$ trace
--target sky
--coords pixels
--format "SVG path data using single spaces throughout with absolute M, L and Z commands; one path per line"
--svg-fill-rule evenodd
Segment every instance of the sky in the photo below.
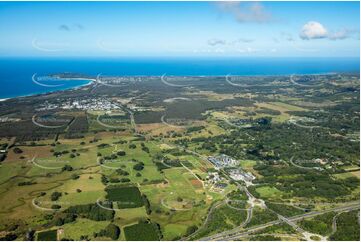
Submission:
M 65 57 L 70 56 L 107 56 L 114 57 L 137 56 L 178 56 L 250 57 L 359 57 L 360 49 L 360 9 L 359 2 L 0 2 L 0 57 L 13 56 Z

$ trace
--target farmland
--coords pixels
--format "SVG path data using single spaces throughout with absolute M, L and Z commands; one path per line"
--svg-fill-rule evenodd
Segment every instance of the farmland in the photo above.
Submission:
M 131 225 L 124 228 L 125 237 L 127 240 L 136 241 L 156 241 L 160 239 L 158 233 L 157 229 L 158 231 L 157 225 L 151 223 L 147 223 L 144 222 L 132 225 Z
M 43 231 L 38 233 L 37 236 L 37 240 L 46 241 L 52 241 L 57 240 L 57 230 L 50 230 L 48 231 Z
M 110 200 L 108 201 L 116 202 L 119 208 L 132 208 L 139 207 L 143 206 L 143 202 L 138 188 L 136 187 L 108 187 L 110 188 L 106 188 L 107 196 L 106 194 L 106 199 Z
M 353 74 L 329 74 L 317 76 L 302 76 L 306 81 L 318 83 L 322 88 L 302 87 L 291 82 L 288 76 L 238 77 L 235 85 L 227 83 L 222 77 L 199 77 L 169 78 L 174 82 L 185 86 L 168 86 L 152 76 L 142 82 L 126 83 L 120 88 L 92 84 L 73 90 L 6 100 L 0 103 L 0 116 L 11 116 L 15 121 L 0 122 L 0 143 L 2 151 L 2 160 L 0 164 L 0 230 L 3 238 L 32 239 L 107 240 L 114 238 L 121 240 L 198 240 L 237 229 L 247 230 L 255 226 L 278 221 L 280 216 L 291 217 L 322 211 L 358 201 L 359 195 L 359 97 L 358 76 Z M 354 233 L 350 233 L 348 220 L 356 221 L 354 212 L 343 213 L 330 212 L 323 215 L 298 221 L 297 226 L 312 234 L 338 240 L 359 239 Z M 270 239 L 268 233 L 298 240 L 305 239 L 304 234 L 296 232 L 286 224 L 276 224 L 264 229 L 266 235 L 258 232 L 238 239 Z M 64 110 L 62 104 L 86 102 L 86 108 L 75 106 Z M 94 102 L 113 107 L 108 111 L 92 108 Z M 211 157 L 225 157 L 220 166 Z M 337 231 L 331 230 L 334 217 L 337 222 Z M 44 100 L 48 105 L 56 108 L 48 110 Z

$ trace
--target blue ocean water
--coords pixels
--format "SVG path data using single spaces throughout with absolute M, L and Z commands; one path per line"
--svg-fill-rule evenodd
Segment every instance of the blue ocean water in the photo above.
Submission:
M 85 84 L 89 81 L 84 80 L 78 81 L 67 81 L 62 83 L 62 86 L 52 87 L 42 86 L 37 84 L 32 81 L 32 77 L 36 72 L 38 76 L 67 72 L 83 74 L 95 76 L 100 73 L 103 75 L 162 75 L 166 73 L 168 75 L 202 75 L 206 76 L 217 75 L 279 75 L 302 74 L 315 74 L 333 72 L 359 72 L 360 63 L 359 58 L 222 58 L 119 58 L 115 59 L 105 58 L 69 58 L 65 59 L 55 58 L 50 59 L 42 58 L 0 58 L 0 98 L 5 98 L 36 94 L 71 88 Z

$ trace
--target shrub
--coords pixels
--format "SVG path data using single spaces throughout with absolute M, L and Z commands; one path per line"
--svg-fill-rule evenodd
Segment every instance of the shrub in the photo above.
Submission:
M 117 154 L 119 156 L 125 156 L 126 154 L 126 152 L 124 151 L 118 151 Z
M 186 231 L 186 236 L 188 236 L 192 234 L 198 230 L 198 227 L 195 225 L 191 225 L 193 226 L 188 227 Z
M 23 153 L 23 150 L 19 149 L 21 148 L 15 147 L 13 150 L 13 151 L 15 154 L 19 154 Z
M 143 194 L 142 197 L 143 203 L 145 207 L 147 215 L 150 215 L 152 211 L 151 209 L 149 200 L 148 200 L 146 195 Z
M 62 171 L 71 171 L 74 169 L 69 165 L 64 165 L 64 168 L 63 166 Z
M 62 193 L 58 192 L 56 192 L 56 191 L 52 193 L 51 196 L 51 201 L 57 201 L 62 195 Z
M 73 180 L 76 180 L 80 178 L 81 177 L 77 174 L 72 174 L 71 177 Z
M 84 204 L 86 205 L 81 205 L 71 206 L 63 212 L 73 214 L 79 214 L 86 218 L 91 219 L 89 220 L 99 221 L 112 220 L 114 217 L 115 212 L 111 210 L 107 210 L 100 207 L 96 204 Z M 103 206 L 108 206 L 105 204 L 103 204 Z
M 106 228 L 100 231 L 97 235 L 98 236 L 105 236 L 111 238 L 112 240 L 116 240 L 118 239 L 120 234 L 120 230 L 119 227 L 113 224 L 109 224 Z
M 134 171 L 135 170 L 140 171 L 144 169 L 144 163 L 142 162 L 140 162 L 136 164 L 133 166 Z

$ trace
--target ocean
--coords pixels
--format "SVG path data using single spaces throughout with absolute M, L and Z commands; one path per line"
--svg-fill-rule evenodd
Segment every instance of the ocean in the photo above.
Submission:
M 132 76 L 141 75 L 162 75 L 166 73 L 168 75 L 197 75 L 208 76 L 217 75 L 217 76 L 230 74 L 235 75 L 280 75 L 303 74 L 318 74 L 334 72 L 359 72 L 360 62 L 359 58 L 246 58 L 180 58 L 73 58 L 0 58 L 0 99 L 37 94 L 67 89 L 87 84 L 89 80 L 77 80 L 61 82 L 52 80 L 42 80 L 43 85 L 38 84 L 32 80 L 34 73 L 38 77 L 68 72 L 95 76 L 100 73 L 104 76 L 111 75 L 128 75 Z

